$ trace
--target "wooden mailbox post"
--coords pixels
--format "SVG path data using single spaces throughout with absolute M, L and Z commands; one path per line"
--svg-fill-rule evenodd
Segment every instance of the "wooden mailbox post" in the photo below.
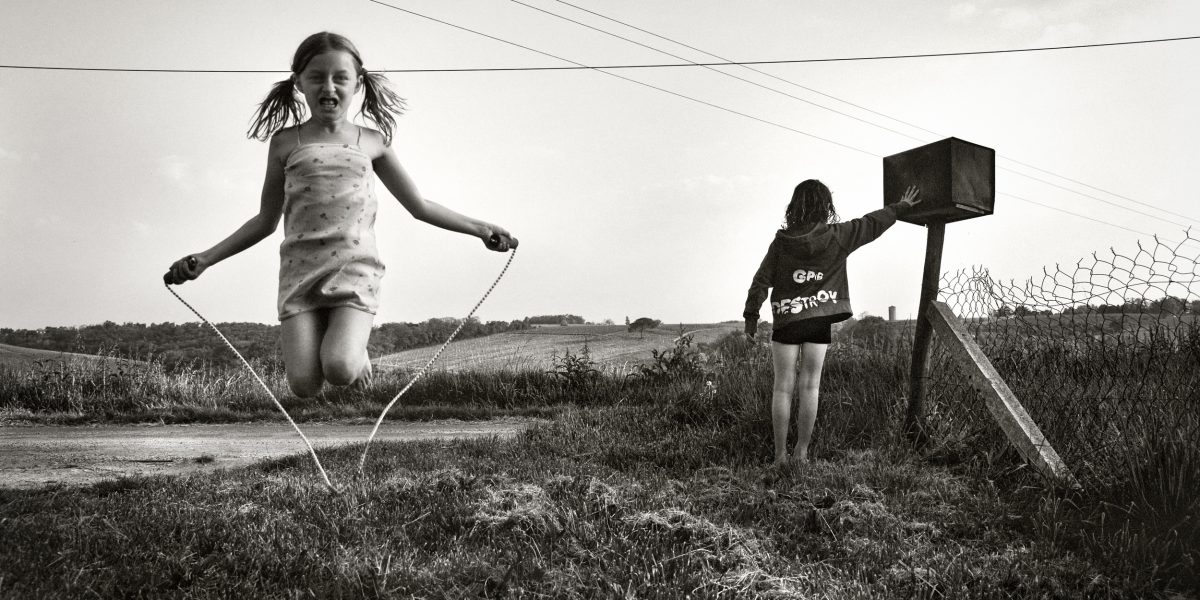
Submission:
M 909 401 L 905 418 L 905 430 L 914 444 L 923 445 L 929 440 L 924 420 L 924 404 L 930 346 L 935 331 L 960 368 L 983 397 L 988 408 L 1010 441 L 1027 461 L 1048 477 L 1074 487 L 1079 486 L 1065 465 L 961 322 L 947 305 L 937 301 L 946 223 L 993 214 L 995 194 L 995 152 L 991 149 L 952 137 L 883 158 L 885 202 L 895 202 L 910 185 L 919 186 L 921 205 L 899 220 L 927 227 L 928 233 L 910 373 Z

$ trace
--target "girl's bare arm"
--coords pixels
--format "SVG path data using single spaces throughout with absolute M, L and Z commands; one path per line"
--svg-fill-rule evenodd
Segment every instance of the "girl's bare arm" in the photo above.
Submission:
M 269 157 L 260 202 L 259 212 L 248 220 L 230 235 L 207 250 L 187 256 L 176 261 L 164 277 L 165 282 L 179 284 L 197 277 L 208 267 L 216 264 L 253 246 L 273 233 L 277 228 L 282 212 L 284 196 L 283 190 L 284 180 L 284 170 L 282 160 L 285 142 L 280 141 L 280 136 L 276 136 L 271 141 Z
M 373 160 L 374 170 L 388 190 L 413 217 L 419 220 L 447 230 L 479 237 L 491 249 L 503 251 L 516 245 L 509 232 L 502 227 L 461 214 L 421 196 L 415 184 L 405 171 L 391 148 L 384 145 L 379 156 Z

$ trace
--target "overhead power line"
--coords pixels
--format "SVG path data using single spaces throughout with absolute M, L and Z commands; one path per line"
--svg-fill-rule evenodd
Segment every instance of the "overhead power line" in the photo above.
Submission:
M 674 91 L 607 71 L 600 67 L 585 67 L 591 70 L 632 83 L 693 102 L 799 134 L 871 156 L 880 157 L 877 153 L 843 143 L 792 127 Z M 578 66 L 583 66 L 582 63 L 488 34 L 377 0 L 368 1 L 415 16 L 503 43 Z
M 700 53 L 711 58 L 728 63 L 733 66 L 738 66 L 745 70 L 753 72 L 795 87 L 842 103 L 869 113 L 877 115 L 898 123 L 942 137 L 946 137 L 917 125 L 824 92 L 795 82 L 743 63 L 739 63 L 728 58 L 663 35 L 657 33 L 563 0 L 555 0 L 559 3 L 665 41 Z
M 689 61 L 717 74 L 740 81 L 771 92 L 832 112 L 836 114 L 880 128 L 899 135 L 920 141 L 920 139 L 903 132 L 886 127 L 847 113 L 760 83 L 710 66 L 700 65 L 693 61 Z M 585 28 L 604 34 L 676 59 L 688 61 L 686 58 L 649 45 L 585 23 L 545 9 L 517 0 L 509 0 L 514 3 Z M 593 14 L 599 14 L 585 9 L 578 9 Z M 574 5 L 563 3 L 569 6 L 576 7 Z
M 1130 228 L 1125 226 L 1095 218 L 1018 196 L 1005 192 L 1001 192 L 996 195 L 1006 196 L 1013 199 L 1045 208 L 1090 221 L 1106 225 L 1141 235 L 1155 237 L 1161 241 L 1173 244 L 1179 245 L 1193 241 L 1189 239 L 1182 242 L 1164 238 L 1159 238 L 1154 234 Z
M 718 105 L 673 91 L 616 74 L 605 71 L 598 67 L 590 67 L 590 69 L 633 83 L 675 96 L 682 98 L 727 112 L 797 133 L 846 148 L 862 153 L 877 157 L 882 157 L 877 153 L 845 144 L 784 125 L 765 119 L 751 115 L 726 107 Z M 450 27 L 465 31 L 507 44 L 573 64 L 580 67 L 581 63 L 513 42 L 488 34 L 487 34 L 452 23 L 409 10 L 391 5 L 378 0 L 368 0 L 371 2 L 384 6 L 422 18 L 436 22 Z M 549 11 L 532 6 L 518 0 L 510 0 L 516 3 L 562 19 L 578 25 L 586 27 L 643 47 L 648 48 L 678 58 L 677 56 L 616 34 L 584 24 Z M 1054 186 L 1078 194 L 1117 206 L 1134 212 L 1140 214 L 1163 221 L 1182 228 L 1187 228 L 1180 224 L 1157 216 L 1127 208 L 1082 192 L 1059 186 L 1050 182 L 1009 169 L 1005 169 L 1022 176 Z M 1135 231 L 1125 227 L 1104 221 L 1080 215 L 1021 198 L 1017 199 L 1036 204 L 1062 212 L 1095 221 L 1107 224 L 1131 231 Z M 584 9 L 579 9 L 597 15 L 615 22 L 620 22 Z M 877 124 L 866 121 L 869 124 L 891 131 L 894 131 Z M 656 34 L 649 33 L 663 39 L 667 39 L 675 43 L 679 43 Z M 705 63 L 689 63 L 698 66 L 705 66 Z M 575 5 L 556 0 L 569 6 L 575 7 Z M 709 55 L 714 56 L 701 50 L 696 50 Z M 639 31 L 645 31 L 640 28 Z M 629 27 L 633 26 L 625 25 Z M 1050 172 L 1042 170 L 1044 172 Z
M 1054 176 L 1066 181 L 1107 194 L 1117 198 L 1156 210 L 1200 224 L 1200 219 L 1152 205 L 1093 185 L 1022 162 L 1007 156 L 999 156 L 1013 163 L 1037 171 Z M 1055 186 L 1089 198 L 1100 200 L 1101 202 L 1112 203 L 1081 192 L 1038 179 L 1011 169 L 1003 169 L 1022 176 L 1040 181 L 1049 185 Z M 1123 209 L 1128 209 L 1119 205 L 1113 204 Z
M 576 64 L 565 66 L 480 67 L 440 68 L 379 69 L 375 72 L 392 73 L 438 73 L 548 71 L 643 69 L 799 64 L 812 63 L 871 61 L 970 56 L 1055 51 L 1163 43 L 1196 40 L 1200 40 L 1199 35 L 1101 43 L 1002 49 L 903 54 L 746 61 L 727 60 L 704 62 L 594 65 Z M 290 71 L 277 69 L 215 69 L 169 68 L 94 67 L 9 64 L 0 64 L 1 69 L 100 72 L 165 73 L 250 74 L 271 74 L 286 73 Z M 554 56 L 544 52 L 515 43 L 376 0 L 367 0 L 372 2 L 499 41 L 514 45 L 539 54 Z
M 759 65 L 910 59 L 1037 52 L 1124 46 L 1198 40 L 1200 36 L 1185 36 L 1101 43 L 971 51 L 822 58 L 749 61 L 731 60 L 562 0 L 556 2 L 718 59 L 713 62 L 696 62 L 633 40 L 516 0 L 511 1 L 527 7 L 687 62 L 678 63 L 588 65 L 524 45 L 377 0 L 367 1 L 564 62 L 571 66 L 489 67 L 406 69 L 379 69 L 374 71 L 386 73 L 434 73 L 592 70 L 661 92 L 875 157 L 879 154 L 736 110 L 607 71 L 627 69 L 705 67 L 738 66 L 940 137 L 945 135 L 751 67 Z M 86 67 L 0 64 L 0 69 L 100 72 L 227 74 L 281 74 L 290 71 L 274 69 L 213 69 Z M 1195 222 L 1200 220 L 1145 203 L 1001 155 L 1011 162 L 1144 206 Z M 716 72 L 912 139 L 921 139 L 887 127 L 722 71 Z M 1089 198 L 1184 228 L 1181 224 L 1127 207 L 1010 169 L 1003 169 L 1018 175 Z M 1137 233 L 1143 233 L 1115 224 L 1070 212 L 1006 193 L 1016 199 Z
M 1002 155 L 1005 160 L 1127 201 L 1142 206 L 1200 224 L 1200 219 L 1165 209 L 1121 195 Z M 696 47 L 614 18 L 564 0 L 554 0 L 559 3 L 606 20 L 723 61 L 728 59 Z M 746 69 L 880 116 L 941 137 L 945 135 L 837 97 L 745 65 L 739 65 Z M 1032 180 L 1119 208 L 1181 227 L 1187 227 L 1179 223 L 1141 211 L 1008 168 L 1000 167 L 1001 169 Z M 579 25 L 682 60 L 686 59 L 642 43 L 516 0 L 510 1 Z M 840 111 L 764 86 L 759 86 L 764 88 L 859 121 L 890 132 L 919 141 L 923 140 L 871 121 L 852 116 Z M 709 67 L 714 71 L 729 76 L 733 75 Z M 760 85 L 740 77 L 732 76 L 755 85 Z
M 1188 226 L 1165 218 L 1138 210 L 1076 190 L 1024 173 L 1005 167 L 997 167 L 1000 169 L 1034 181 L 1113 206 L 1117 208 L 1155 219 L 1184 228 Z M 1126 198 L 1129 201 L 1139 205 L 1145 206 L 1199 223 L 1200 221 L 1182 214 L 1156 207 L 1150 204 Z

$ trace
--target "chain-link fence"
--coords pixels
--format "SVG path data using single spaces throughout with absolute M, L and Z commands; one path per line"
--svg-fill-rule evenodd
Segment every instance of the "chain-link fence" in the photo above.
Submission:
M 1105 484 L 1113 473 L 1127 471 L 1129 456 L 1145 456 L 1146 446 L 1167 441 L 1200 440 L 1200 273 L 1198 241 L 1189 231 L 1183 243 L 1141 242 L 1135 252 L 1099 251 L 1069 267 L 1057 266 L 1023 282 L 997 281 L 982 267 L 942 275 L 939 299 L 951 306 L 1076 477 L 1084 484 Z M 982 400 L 949 360 L 941 343 L 934 341 L 925 414 L 936 439 L 958 440 L 976 448 L 1001 447 L 1005 442 Z

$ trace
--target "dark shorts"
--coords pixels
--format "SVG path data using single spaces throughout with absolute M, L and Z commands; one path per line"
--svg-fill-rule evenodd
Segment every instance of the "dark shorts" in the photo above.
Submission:
M 804 343 L 830 344 L 832 340 L 831 331 L 831 325 L 843 319 L 835 317 L 821 317 L 805 319 L 787 324 L 780 328 L 773 330 L 772 341 L 783 344 L 798 345 Z

